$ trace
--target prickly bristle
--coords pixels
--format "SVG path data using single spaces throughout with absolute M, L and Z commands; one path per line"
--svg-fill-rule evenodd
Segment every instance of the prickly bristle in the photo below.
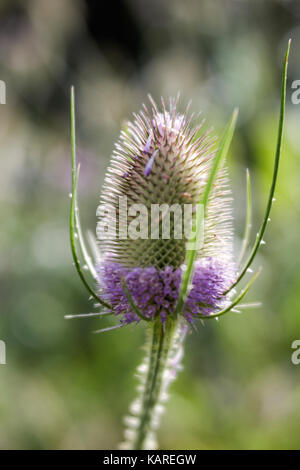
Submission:
M 216 152 L 215 139 L 208 131 L 202 131 L 202 122 L 196 126 L 192 125 L 193 117 L 189 115 L 187 110 L 183 115 L 176 112 L 176 99 L 171 99 L 168 112 L 162 99 L 162 110 L 159 111 L 154 101 L 150 98 L 150 109 L 144 105 L 142 109 L 121 133 L 120 138 L 115 147 L 109 168 L 106 175 L 100 203 L 113 210 L 101 218 L 100 222 L 113 222 L 119 228 L 119 196 L 127 196 L 128 208 L 133 204 L 144 204 L 149 212 L 152 204 L 178 204 L 183 208 L 183 204 L 198 204 L 201 200 L 208 178 L 209 172 Z M 139 268 L 153 267 L 160 269 L 170 266 L 176 270 L 184 263 L 186 238 L 175 239 L 171 235 L 170 239 L 151 239 L 149 222 L 149 239 L 122 239 L 118 238 L 98 240 L 102 256 L 127 268 Z M 232 223 L 231 200 L 226 168 L 220 168 L 209 198 L 205 220 L 204 244 L 197 254 L 198 258 L 205 257 L 215 257 L 225 263 L 232 261 Z M 128 216 L 128 224 L 133 219 Z

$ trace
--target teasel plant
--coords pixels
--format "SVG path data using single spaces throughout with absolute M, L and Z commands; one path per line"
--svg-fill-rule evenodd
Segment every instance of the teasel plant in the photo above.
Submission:
M 241 303 L 244 297 L 260 273 L 260 267 L 238 292 L 238 287 L 247 274 L 252 272 L 251 267 L 263 239 L 273 203 L 281 152 L 286 95 L 287 68 L 290 45 L 289 40 L 282 72 L 281 99 L 277 142 L 272 180 L 263 219 L 252 247 L 249 247 L 251 220 L 251 190 L 249 170 L 246 174 L 247 206 L 244 237 L 238 259 L 234 260 L 231 197 L 227 173 L 226 158 L 234 132 L 238 111 L 234 111 L 218 144 L 210 131 L 202 131 L 203 121 L 194 126 L 195 119 L 188 109 L 182 114 L 177 113 L 177 99 L 170 99 L 168 109 L 162 98 L 160 111 L 153 99 L 149 96 L 150 106 L 145 106 L 123 130 L 117 143 L 105 179 L 98 212 L 99 224 L 126 230 L 134 218 L 120 213 L 119 198 L 126 196 L 130 205 L 142 204 L 149 212 L 153 204 L 166 207 L 192 205 L 190 224 L 190 236 L 175 237 L 176 223 L 174 214 L 170 239 L 160 236 L 164 215 L 160 214 L 156 222 L 157 235 L 151 238 L 148 227 L 146 236 L 134 239 L 121 235 L 90 239 L 94 257 L 90 256 L 81 228 L 77 196 L 80 165 L 76 163 L 75 132 L 75 109 L 74 88 L 71 89 L 71 141 L 72 185 L 70 219 L 70 243 L 75 267 L 97 310 L 91 313 L 65 316 L 66 318 L 97 317 L 107 316 L 118 319 L 118 323 L 94 332 L 101 333 L 139 323 L 144 324 L 147 331 L 144 360 L 138 369 L 138 395 L 125 418 L 124 442 L 119 446 L 124 449 L 157 449 L 156 434 L 168 394 L 168 389 L 181 367 L 184 341 L 187 331 L 199 321 L 218 320 L 225 314 L 256 305 Z

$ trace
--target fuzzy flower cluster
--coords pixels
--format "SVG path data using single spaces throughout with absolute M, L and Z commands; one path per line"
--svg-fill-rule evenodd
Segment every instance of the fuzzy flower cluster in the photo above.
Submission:
M 125 294 L 122 281 L 125 280 L 133 299 L 138 307 L 148 319 L 154 319 L 158 314 L 164 323 L 166 318 L 174 312 L 179 293 L 182 275 L 182 270 L 179 268 L 175 269 L 169 266 L 159 270 L 154 267 L 127 269 L 118 263 L 105 262 L 98 265 L 99 284 L 104 293 L 102 298 L 112 305 L 115 313 L 121 315 L 124 323 L 138 322 L 140 318 L 134 312 Z M 190 323 L 200 314 L 207 315 L 225 306 L 225 298 L 223 294 L 229 287 L 233 280 L 234 271 L 232 266 L 230 273 L 229 268 L 214 258 L 204 258 L 196 262 L 191 289 L 187 298 L 182 314 Z
M 149 212 L 152 204 L 179 205 L 182 209 L 187 204 L 198 205 L 204 192 L 216 152 L 214 136 L 202 131 L 202 123 L 196 127 L 191 125 L 192 119 L 187 112 L 180 115 L 176 109 L 176 100 L 171 99 L 168 111 L 162 100 L 162 111 L 158 110 L 156 103 L 150 98 L 151 107 L 150 111 L 146 106 L 122 132 L 116 146 L 106 175 L 100 203 L 106 205 L 110 210 L 100 218 L 100 223 L 113 223 L 116 227 L 120 222 L 118 205 L 120 196 L 127 196 L 128 205 L 143 204 Z M 99 290 L 102 296 L 113 308 L 113 312 L 120 316 L 122 322 L 129 323 L 140 320 L 128 301 L 124 287 L 124 280 L 133 300 L 145 317 L 152 319 L 158 315 L 164 323 L 167 316 L 174 312 L 178 298 L 186 254 L 186 239 L 172 236 L 168 239 L 161 237 L 154 238 L 150 237 L 98 239 L 101 257 L 97 267 Z M 198 251 L 191 285 L 181 314 L 190 322 L 199 315 L 208 315 L 219 310 L 228 302 L 228 297 L 225 293 L 233 281 L 235 274 L 232 252 L 232 224 L 231 201 L 226 168 L 222 167 L 218 171 L 208 202 L 205 217 L 204 243 Z M 158 233 L 161 233 L 162 220 L 158 219 Z M 127 224 L 132 220 L 129 215 Z

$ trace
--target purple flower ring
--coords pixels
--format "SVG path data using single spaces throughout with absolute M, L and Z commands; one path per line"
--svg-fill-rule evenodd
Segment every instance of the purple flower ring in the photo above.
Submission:
M 103 293 L 103 298 L 112 305 L 114 313 L 121 316 L 121 322 L 126 323 L 139 322 L 140 318 L 136 315 L 127 299 L 121 280 L 125 280 L 132 297 L 138 307 L 148 319 L 153 319 L 159 315 L 163 323 L 167 316 L 173 314 L 177 303 L 182 275 L 181 268 L 174 269 L 171 265 L 161 269 L 153 267 L 142 268 L 136 267 L 131 269 L 123 267 L 118 263 L 107 261 L 103 261 L 97 264 L 97 270 L 99 278 L 99 287 Z M 182 314 L 188 322 L 193 322 L 199 314 L 208 315 L 226 305 L 226 298 L 223 294 L 230 286 L 234 278 L 235 271 L 233 265 L 226 265 L 213 257 L 199 259 L 196 263 L 190 291 L 186 300 Z

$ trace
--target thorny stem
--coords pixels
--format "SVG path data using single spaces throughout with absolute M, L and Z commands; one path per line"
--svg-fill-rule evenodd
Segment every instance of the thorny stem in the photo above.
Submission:
M 176 333 L 180 327 L 178 320 L 168 319 L 163 327 L 161 320 L 157 319 L 149 326 L 151 337 L 149 356 L 149 362 L 145 384 L 141 406 L 141 412 L 138 426 L 136 430 L 135 437 L 132 448 L 136 450 L 146 449 L 152 446 L 155 441 L 154 431 L 157 425 L 155 422 L 158 418 L 159 410 L 154 410 L 167 398 L 164 395 L 169 384 L 175 377 L 178 364 L 176 361 L 176 354 L 173 355 L 181 346 L 180 342 L 174 345 Z M 172 359 L 176 362 L 172 365 Z

